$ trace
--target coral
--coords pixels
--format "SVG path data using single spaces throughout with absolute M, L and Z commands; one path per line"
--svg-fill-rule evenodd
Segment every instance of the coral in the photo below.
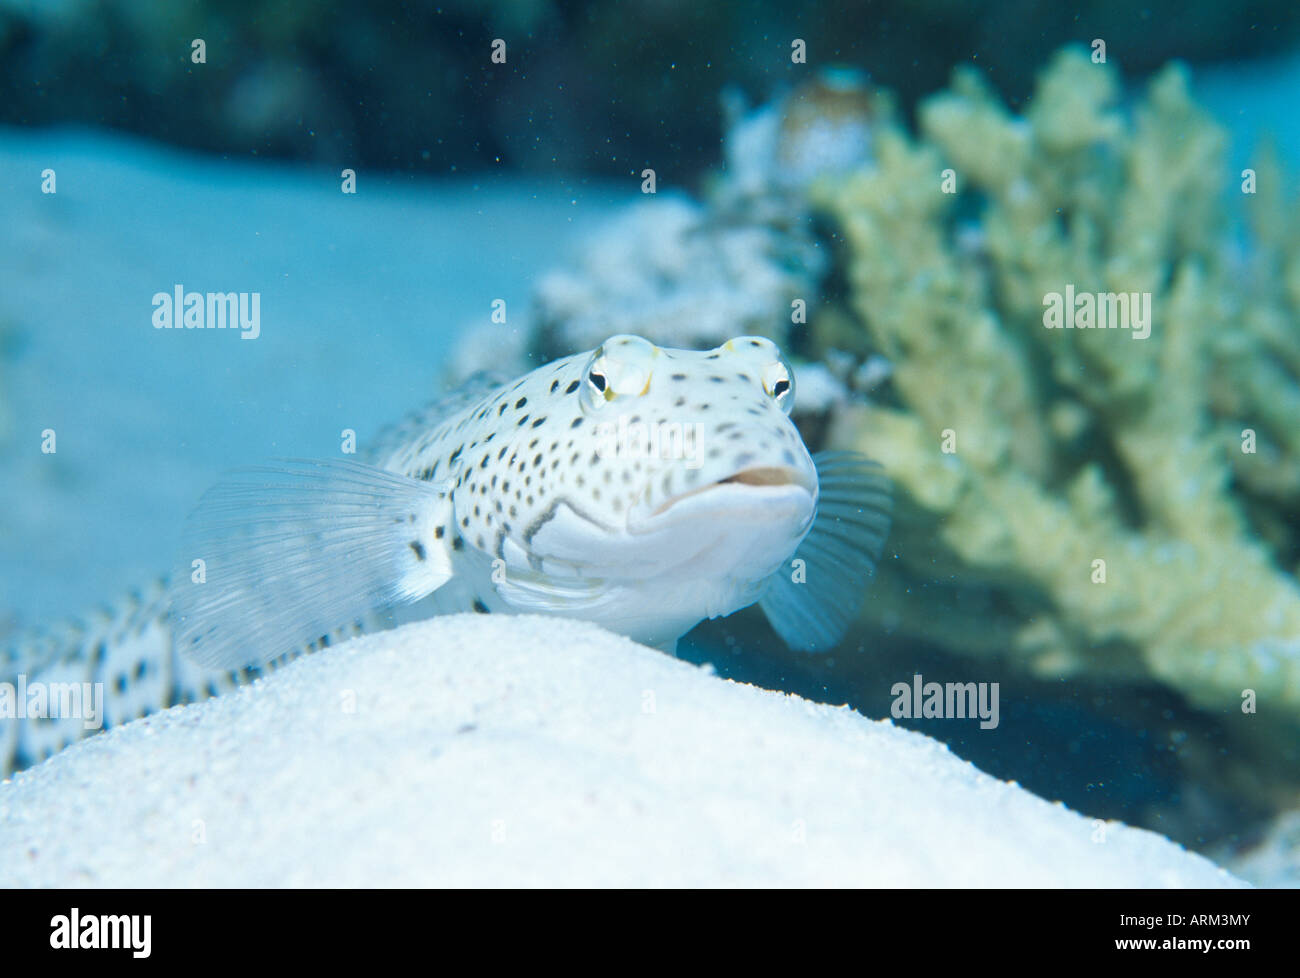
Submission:
M 884 118 L 873 135 L 873 166 L 816 184 L 811 194 L 843 235 L 848 317 L 812 321 L 820 349 L 883 354 L 894 363 L 889 402 L 844 411 L 832 436 L 883 461 L 902 494 L 893 561 L 874 607 L 877 621 L 959 652 L 1000 651 L 1041 673 L 1096 672 L 1164 682 L 1207 710 L 1239 713 L 1244 689 L 1256 690 L 1262 710 L 1300 717 L 1300 589 L 1292 575 L 1298 540 L 1294 514 L 1300 499 L 1300 235 L 1275 162 L 1265 156 L 1258 170 L 1259 195 L 1241 197 L 1250 227 L 1235 229 L 1226 190 L 1240 190 L 1224 159 L 1224 135 L 1190 100 L 1185 70 L 1175 64 L 1159 74 L 1131 112 L 1120 111 L 1115 72 L 1070 48 L 1056 56 L 1022 118 L 1008 112 L 973 71 L 958 71 L 952 89 L 921 104 L 917 138 Z M 1069 288 L 1094 293 L 1151 293 L 1151 330 L 1044 328 L 1046 297 Z M 948 576 L 969 593 L 992 593 L 996 600 L 933 604 L 915 584 Z M 1001 651 L 971 644 L 980 633 L 1007 639 Z
M 535 290 L 533 317 L 537 323 L 539 354 L 548 358 L 594 347 L 614 332 L 642 333 L 667 346 L 707 349 L 739 334 L 763 335 L 781 341 L 790 322 L 793 300 L 810 296 L 823 263 L 810 234 L 793 227 L 779 231 L 762 222 L 720 219 L 718 212 L 687 200 L 666 195 L 632 207 L 591 237 L 572 269 L 561 269 L 544 276 Z

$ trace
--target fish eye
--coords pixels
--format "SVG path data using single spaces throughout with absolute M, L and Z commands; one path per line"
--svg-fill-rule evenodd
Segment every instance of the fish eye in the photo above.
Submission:
M 787 365 L 780 360 L 771 364 L 763 373 L 762 382 L 764 391 L 773 398 L 786 414 L 790 414 L 794 399 L 794 378 Z
M 626 404 L 631 399 L 645 395 L 649 390 L 655 360 L 659 354 L 659 350 L 643 338 L 629 335 L 618 335 L 611 338 L 594 351 L 586 365 L 580 403 L 582 410 L 588 412 L 600 410 L 608 403 L 617 400 Z
M 584 373 L 584 380 L 579 397 L 581 409 L 585 412 L 591 412 L 601 410 L 614 395 L 610 382 L 608 368 L 603 348 L 596 350 L 590 360 Z

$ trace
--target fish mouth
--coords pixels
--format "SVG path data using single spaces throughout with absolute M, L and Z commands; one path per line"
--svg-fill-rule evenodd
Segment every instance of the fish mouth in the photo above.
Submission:
M 731 476 L 717 481 L 713 485 L 730 484 L 739 484 L 757 486 L 795 485 L 805 483 L 800 477 L 801 473 L 786 467 L 777 467 L 767 466 L 746 469 Z
M 800 488 L 812 495 L 816 495 L 817 487 L 815 480 L 799 469 L 783 466 L 758 466 L 744 469 L 731 475 L 675 496 L 661 504 L 650 514 L 650 518 L 659 517 L 685 500 L 715 491 L 724 486 L 739 486 L 761 488 Z

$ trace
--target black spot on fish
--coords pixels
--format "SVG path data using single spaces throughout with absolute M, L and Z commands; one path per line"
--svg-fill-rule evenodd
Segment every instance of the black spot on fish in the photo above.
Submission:
M 425 549 L 419 541 L 411 541 L 410 546 L 418 561 L 422 562 L 426 559 Z
M 514 405 L 516 409 L 521 409 L 526 405 L 527 401 L 527 397 L 521 397 Z
M 506 409 L 507 405 L 505 402 L 502 402 L 499 407 L 498 414 L 499 417 L 503 415 Z
M 545 423 L 546 419 L 544 416 L 534 420 L 532 426 L 534 429 Z
M 454 551 L 461 551 L 464 547 L 464 542 L 462 537 L 458 536 L 453 541 L 452 546 Z
M 556 380 L 552 382 L 552 383 L 549 389 L 549 393 L 554 393 L 558 387 L 560 381 Z
M 445 534 L 445 527 L 441 525 L 435 528 L 434 535 L 436 539 L 442 539 Z
M 575 429 L 581 426 L 584 420 L 582 417 L 576 417 L 571 423 L 571 429 Z
M 530 415 L 525 415 L 517 422 L 517 426 L 521 427 L 529 421 Z
M 485 614 L 491 613 L 482 600 L 476 598 L 474 601 L 472 606 L 474 611 L 478 613 Z
M 569 384 L 565 391 L 566 394 L 572 394 L 580 385 L 579 381 L 575 380 Z
M 671 379 L 674 381 L 684 381 L 687 379 L 687 375 L 683 373 L 676 373 L 671 375 Z

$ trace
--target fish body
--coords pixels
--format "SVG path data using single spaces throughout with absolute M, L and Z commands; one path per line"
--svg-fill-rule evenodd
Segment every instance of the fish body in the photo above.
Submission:
M 422 436 L 394 446 L 379 459 L 380 467 L 423 480 L 447 479 L 451 505 L 446 537 L 420 541 L 426 552 L 448 541 L 453 578 L 461 577 L 465 586 L 436 590 L 432 601 L 442 610 L 530 611 L 588 618 L 649 645 L 668 646 L 702 619 L 725 615 L 756 601 L 761 583 L 787 559 L 813 523 L 817 494 L 816 468 L 786 411 L 793 398 L 790 373 L 772 342 L 743 337 L 711 352 L 661 349 L 638 337 L 620 336 L 592 351 L 556 361 L 487 396 Z
M 793 373 L 774 344 L 760 337 L 739 337 L 707 352 L 660 348 L 639 337 L 620 334 L 594 350 L 556 360 L 512 381 L 481 378 L 381 436 L 366 460 L 287 461 L 234 473 L 206 493 L 190 520 L 166 602 L 153 601 L 116 643 L 83 644 L 76 656 L 40 655 L 77 675 L 101 675 L 110 659 L 109 694 L 130 701 L 115 711 L 122 719 L 219 691 L 287 658 L 376 626 L 391 609 L 406 606 L 406 617 L 458 612 L 539 613 L 583 618 L 667 651 L 697 623 L 759 602 L 781 636 L 794 647 L 815 650 L 832 646 L 850 623 L 879 555 L 889 523 L 889 484 L 875 465 L 851 453 L 811 456 L 789 416 L 795 395 Z M 42 751 L 77 734 L 62 730 Z M 130 697 L 148 676 L 150 695 Z

